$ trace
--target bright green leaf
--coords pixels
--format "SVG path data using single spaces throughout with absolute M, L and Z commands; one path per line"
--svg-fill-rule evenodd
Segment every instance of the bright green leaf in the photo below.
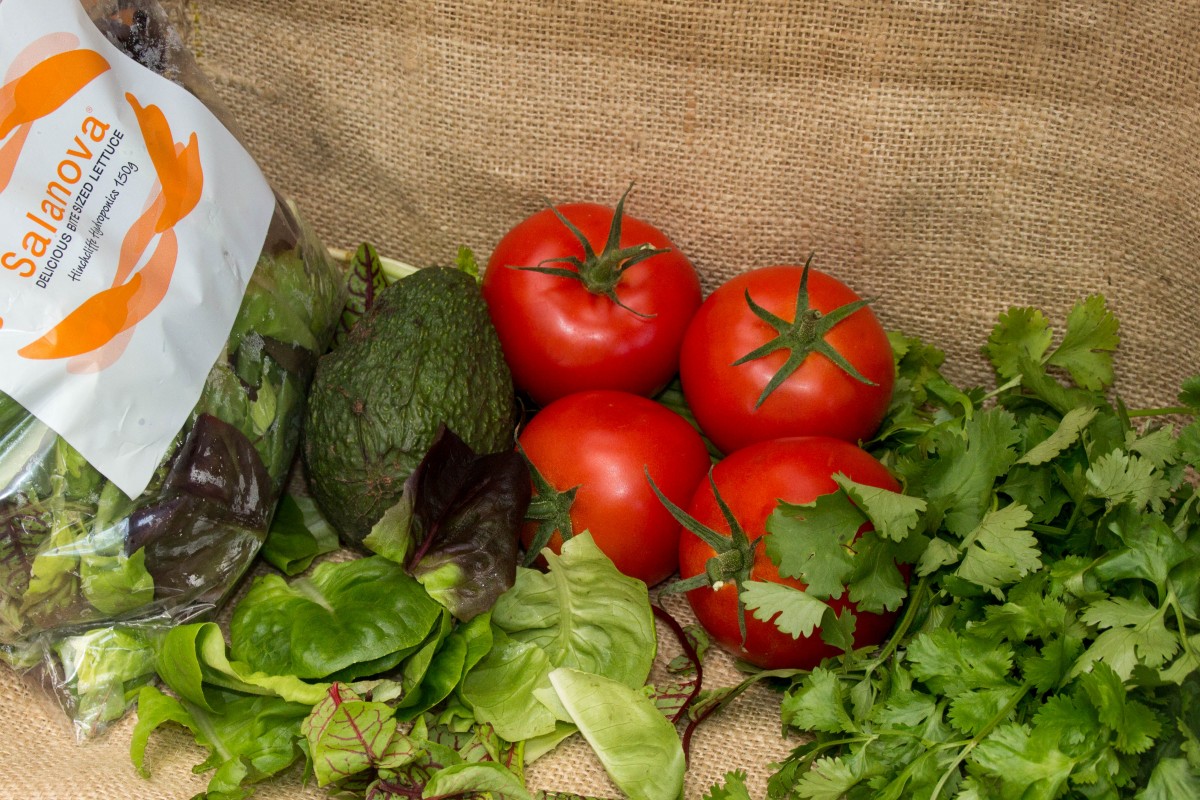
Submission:
M 864 511 L 872 523 L 876 533 L 883 538 L 898 542 L 906 538 L 919 522 L 921 513 L 926 509 L 926 503 L 923 499 L 869 485 L 854 482 L 839 472 L 834 479 L 856 506 Z
M 1070 409 L 1063 417 L 1057 429 L 1045 439 L 1025 453 L 1016 463 L 1036 466 L 1049 462 L 1079 440 L 1080 435 L 1096 417 L 1099 409 L 1083 407 Z
M 843 491 L 820 495 L 814 502 L 803 505 L 780 503 L 767 519 L 765 544 L 767 555 L 778 565 L 781 575 L 802 580 L 814 596 L 824 598 L 840 598 L 853 565 L 848 546 L 867 519 Z
M 1119 452 L 1112 452 L 1097 458 L 1087 473 L 1087 480 L 1096 498 L 1107 500 L 1109 507 L 1128 502 L 1136 511 L 1149 507 L 1157 511 L 1161 509 L 1165 498 L 1169 496 L 1171 487 L 1165 476 L 1156 469 L 1151 461 Z
M 549 675 L 557 694 L 613 781 L 630 800 L 678 800 L 682 795 L 686 761 L 681 742 L 674 726 L 661 714 L 644 694 L 619 682 L 595 674 L 560 667 Z
M 1003 378 L 1012 378 L 1019 374 L 1019 361 L 1022 356 L 1041 363 L 1052 342 L 1053 334 L 1045 317 L 1041 311 L 1031 308 L 1011 308 L 1001 315 L 984 348 L 984 352 L 994 366 L 999 376 Z
M 966 549 L 964 557 L 956 572 L 959 577 L 986 588 L 996 589 L 1012 583 L 1032 571 L 1039 569 L 1041 565 L 1040 554 L 1035 536 L 1024 527 L 1030 521 L 1031 513 L 1023 506 L 1012 504 L 987 513 L 977 528 L 965 538 Z

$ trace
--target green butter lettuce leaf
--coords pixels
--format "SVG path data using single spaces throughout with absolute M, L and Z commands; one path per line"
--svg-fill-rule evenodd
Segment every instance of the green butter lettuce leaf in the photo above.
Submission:
M 205 797 L 209 800 L 241 800 L 253 794 L 250 786 L 280 772 L 292 764 L 302 754 L 298 744 L 301 724 L 311 710 L 309 705 L 290 703 L 275 697 L 247 695 L 227 692 L 214 692 L 211 697 L 212 708 L 206 709 L 167 695 L 153 686 L 141 688 L 138 698 L 138 719 L 131 737 L 130 754 L 135 767 L 146 777 L 150 774 L 145 762 L 146 746 L 153 731 L 166 723 L 174 723 L 189 729 L 198 743 L 209 751 L 209 757 L 194 769 L 198 772 L 213 770 Z
M 520 777 L 503 765 L 495 762 L 475 762 L 448 766 L 435 773 L 425 786 L 424 797 L 486 796 L 494 800 L 533 800 L 533 796 L 525 786 Z
M 288 493 L 281 498 L 266 539 L 260 552 L 265 560 L 287 575 L 292 576 L 305 571 L 316 557 L 338 550 L 339 544 L 337 532 L 324 518 L 311 497 Z
M 461 689 L 463 698 L 473 709 L 477 723 L 492 725 L 501 737 L 509 741 L 521 741 L 554 734 L 557 720 L 554 712 L 537 698 L 536 693 L 541 687 L 550 687 L 549 674 L 554 667 L 546 651 L 534 644 L 511 638 L 500 627 L 493 630 L 493 645 L 483 658 L 464 678 Z
M 616 785 L 632 800 L 675 800 L 682 797 L 686 759 L 679 736 L 673 724 L 663 716 L 644 693 L 603 676 L 566 668 L 559 668 L 550 673 L 550 680 L 562 703 Z
M 544 550 L 548 571 L 520 568 L 514 587 L 501 596 L 492 612 L 493 623 L 514 639 L 541 647 L 554 666 L 596 673 L 636 688 L 645 683 L 656 653 L 657 640 L 654 620 L 645 584 L 622 574 L 596 545 L 590 534 L 583 532 L 564 543 L 560 556 Z
M 375 660 L 422 643 L 440 618 L 441 608 L 402 567 L 380 556 L 344 562 L 326 562 L 315 567 L 310 575 L 288 582 L 276 575 L 266 575 L 258 579 L 235 609 L 230 626 L 230 648 L 235 660 L 247 663 L 251 670 L 318 680 L 357 663 Z
M 464 675 L 478 663 L 490 649 L 494 637 L 489 614 L 484 614 L 456 626 L 445 636 L 439 640 L 436 650 L 415 685 L 409 686 L 397 708 L 398 714 L 402 719 L 411 719 L 436 705 L 449 696 L 462 682 Z
M 217 623 L 205 622 L 178 626 L 168 631 L 159 646 L 158 674 L 171 689 L 192 704 L 209 711 L 214 709 L 209 697 L 214 691 L 229 690 L 252 694 L 271 694 L 292 702 L 314 705 L 323 698 L 326 686 L 319 684 L 310 684 L 290 674 L 268 674 L 228 659 L 224 636 Z

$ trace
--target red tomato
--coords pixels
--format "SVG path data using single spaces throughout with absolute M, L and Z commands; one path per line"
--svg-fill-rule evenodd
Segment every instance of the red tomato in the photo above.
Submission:
M 555 209 L 585 238 L 587 244 L 549 207 L 520 222 L 501 239 L 490 257 L 481 287 L 517 387 L 540 405 L 574 392 L 596 388 L 613 389 L 650 396 L 667 384 L 677 371 L 680 346 L 688 323 L 701 302 L 700 283 L 693 265 L 659 229 L 623 213 L 624 197 L 616 209 L 589 203 L 566 204 Z M 616 247 L 605 246 L 614 227 L 619 235 Z M 562 274 L 548 274 L 527 268 L 557 269 Z
M 743 273 L 726 282 L 709 296 L 690 324 L 682 347 L 680 375 L 685 397 L 701 429 L 722 452 L 729 453 L 754 442 L 799 435 L 824 435 L 852 441 L 866 440 L 876 431 L 890 403 L 894 379 L 893 355 L 886 333 L 871 310 L 863 306 L 832 326 L 821 338 L 870 383 L 855 378 L 819 350 L 809 353 L 794 371 L 758 405 L 766 387 L 789 360 L 789 350 L 781 349 L 735 364 L 779 335 L 776 329 L 753 311 L 745 296 L 790 325 L 797 318 L 797 299 L 806 266 L 774 266 Z M 804 315 L 820 326 L 833 311 L 862 299 L 842 282 L 816 270 L 808 270 L 807 289 L 811 313 Z
M 717 490 L 751 541 L 764 535 L 766 522 L 779 501 L 802 505 L 838 488 L 832 476 L 840 472 L 857 482 L 898 492 L 900 487 L 885 467 L 864 450 L 851 443 L 827 437 L 796 437 L 757 443 L 725 457 L 711 471 Z M 825 643 L 816 629 L 810 637 L 795 638 L 747 612 L 745 616 L 746 638 L 743 644 L 738 622 L 737 587 L 730 582 L 715 590 L 707 585 L 686 593 L 699 622 L 724 648 L 760 667 L 812 669 L 824 658 L 837 655 L 842 651 Z M 693 533 L 685 530 L 680 538 L 679 571 L 681 580 L 703 573 L 715 551 Z M 701 482 L 687 512 L 696 520 L 719 533 L 729 536 L 730 530 L 716 502 L 710 482 Z M 856 611 L 855 648 L 881 643 L 896 621 L 896 613 L 876 614 Z M 781 576 L 766 552 L 764 541 L 758 541 L 749 580 L 773 582 L 804 589 L 805 583 Z M 845 607 L 855 608 L 843 595 L 827 602 L 838 612 Z
M 530 462 L 550 485 L 562 493 L 578 486 L 569 514 L 573 534 L 589 530 L 597 544 L 621 571 L 652 585 L 670 576 L 677 568 L 680 528 L 653 492 L 646 477 L 646 469 L 659 489 L 677 505 L 688 501 L 710 467 L 710 458 L 699 433 L 678 414 L 647 398 L 623 392 L 599 390 L 570 395 L 551 403 L 537 413 L 519 435 L 519 442 Z M 532 543 L 536 524 L 526 524 L 522 536 L 526 549 Z M 557 529 L 548 543 L 556 553 L 561 548 L 561 536 Z

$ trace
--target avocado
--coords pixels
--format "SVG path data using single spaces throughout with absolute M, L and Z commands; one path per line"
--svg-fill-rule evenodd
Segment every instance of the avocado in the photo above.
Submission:
M 459 269 L 430 266 L 387 286 L 339 346 L 319 359 L 310 395 L 305 427 L 303 452 L 309 489 L 324 514 L 349 544 L 360 544 L 375 523 L 400 499 L 403 485 L 429 449 L 443 423 L 480 455 L 513 448 L 515 402 L 512 378 L 476 279 Z

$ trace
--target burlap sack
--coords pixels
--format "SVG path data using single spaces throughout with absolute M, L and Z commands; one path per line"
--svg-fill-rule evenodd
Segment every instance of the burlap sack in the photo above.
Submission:
M 506 228 L 550 199 L 613 202 L 633 180 L 629 211 L 661 226 L 702 271 L 707 289 L 740 270 L 817 255 L 816 263 L 871 296 L 883 321 L 944 347 L 956 379 L 989 379 L 977 353 L 998 312 L 1012 305 L 1037 304 L 1058 324 L 1074 299 L 1102 292 L 1122 321 L 1121 391 L 1132 404 L 1168 404 L 1183 377 L 1197 370 L 1200 224 L 1200 10 L 1198 2 L 959 2 L 855 3 L 730 0 L 723 2 L 458 2 L 193 0 L 175 4 L 200 64 L 213 79 L 272 181 L 293 195 L 330 246 L 372 241 L 386 254 L 418 264 L 449 261 L 462 243 L 484 258 Z M 128 720 L 88 746 L 76 746 L 65 723 L 5 670 L 0 673 L 0 796 L 16 798 L 185 798 L 202 789 L 207 778 L 188 773 L 201 753 L 181 735 L 160 734 L 149 749 L 152 780 L 138 778 L 128 761 Z M 766 689 L 750 693 L 696 740 L 686 797 L 699 798 L 726 769 L 747 768 L 753 794 L 763 796 L 769 761 L 789 749 L 779 735 L 777 699 Z M 533 765 L 533 787 L 615 796 L 587 747 L 571 746 Z M 294 776 L 259 788 L 261 798 L 322 797 Z M 717 657 L 712 681 L 736 680 L 728 661 Z

